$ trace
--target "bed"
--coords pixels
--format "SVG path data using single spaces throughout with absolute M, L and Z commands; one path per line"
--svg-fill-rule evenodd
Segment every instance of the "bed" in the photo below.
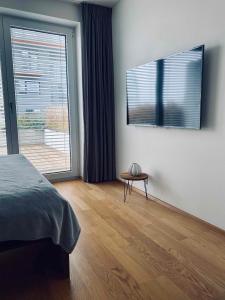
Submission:
M 48 181 L 45 177 L 41 175 L 27 159 L 23 155 L 19 155 L 0 156 L 0 254 L 12 251 L 19 253 L 24 249 L 27 261 L 29 255 L 35 254 L 31 261 L 35 261 L 38 268 L 42 265 L 52 267 L 58 271 L 65 277 L 69 277 L 69 255 L 73 250 L 79 237 L 80 231 L 80 227 L 76 217 L 70 205 L 57 191 Z M 21 253 L 20 262 L 26 261 Z

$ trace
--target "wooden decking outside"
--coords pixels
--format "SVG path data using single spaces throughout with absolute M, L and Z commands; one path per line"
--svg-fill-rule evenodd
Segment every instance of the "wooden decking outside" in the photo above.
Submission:
M 44 144 L 38 144 L 34 145 L 22 145 L 20 149 L 20 153 L 26 156 L 40 172 L 45 173 L 58 172 L 63 171 L 70 170 L 70 155 L 62 151 L 60 151 L 52 147 L 48 146 Z M 6 147 L 0 147 L 0 155 L 6 155 L 7 151 Z
M 123 187 L 121 183 L 117 182 L 101 184 L 87 184 L 79 180 L 54 184 L 58 190 L 71 204 L 79 220 L 82 230 L 80 238 L 76 247 L 70 257 L 71 280 L 58 280 L 47 277 L 30 277 L 26 280 L 19 278 L 14 282 L 10 282 L 9 287 L 5 286 L 0 288 L 0 299 L 5 300 L 18 299 L 47 300 L 86 300 L 137 299 L 158 300 L 225 300 L 225 234 L 189 216 L 181 214 L 144 197 L 134 192 L 128 199 L 127 203 L 123 204 Z
M 7 148 L 5 147 L 0 147 L 0 155 L 7 155 Z

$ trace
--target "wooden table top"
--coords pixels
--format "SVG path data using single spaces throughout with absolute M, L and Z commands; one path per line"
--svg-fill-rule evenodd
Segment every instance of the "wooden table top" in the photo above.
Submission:
M 124 172 L 120 174 L 120 177 L 125 180 L 131 180 L 136 181 L 149 179 L 147 178 L 149 177 L 148 174 L 144 173 L 142 173 L 138 176 L 133 176 L 128 173 L 128 172 Z

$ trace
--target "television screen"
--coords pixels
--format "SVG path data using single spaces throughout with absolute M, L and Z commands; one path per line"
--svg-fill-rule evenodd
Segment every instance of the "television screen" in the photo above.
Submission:
M 157 60 L 135 68 L 128 70 L 126 75 L 127 87 L 127 123 L 129 124 L 187 128 L 200 129 L 201 125 L 201 103 L 202 77 L 204 49 L 203 45 L 193 49 L 172 55 L 166 58 Z

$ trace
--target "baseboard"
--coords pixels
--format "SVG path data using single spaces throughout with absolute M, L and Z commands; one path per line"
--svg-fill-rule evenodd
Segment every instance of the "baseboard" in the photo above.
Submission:
M 150 200 L 155 202 L 167 208 L 185 216 L 187 216 L 202 223 L 208 227 L 209 229 L 219 233 L 225 236 L 225 230 L 214 225 L 191 214 L 172 205 L 152 195 L 148 193 L 148 197 Z M 132 189 L 137 193 L 144 196 L 145 198 L 145 192 L 136 187 L 133 186 Z M 118 182 L 124 183 L 121 179 L 117 179 Z

